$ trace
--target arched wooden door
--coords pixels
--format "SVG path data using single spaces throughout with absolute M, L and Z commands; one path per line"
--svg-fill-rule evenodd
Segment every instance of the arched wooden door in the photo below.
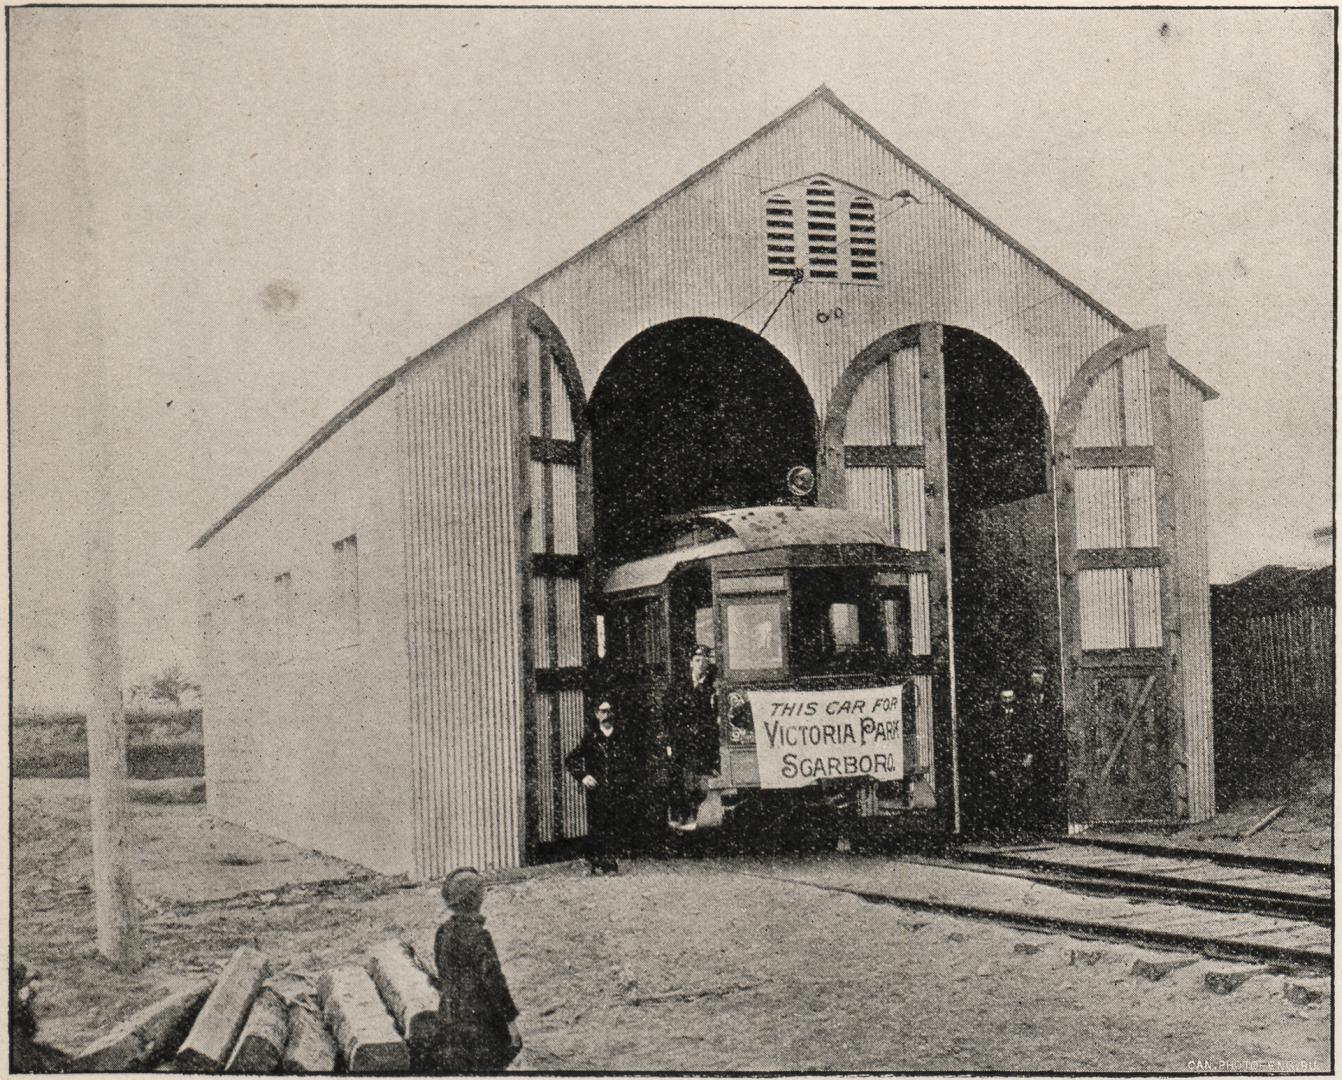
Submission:
M 523 490 L 520 505 L 520 535 L 528 540 L 521 562 L 522 574 L 531 587 L 523 590 L 524 678 L 524 815 L 528 861 L 540 845 L 583 835 L 587 831 L 582 790 L 563 769 L 563 757 L 582 737 L 586 714 L 582 677 L 595 649 L 595 625 L 589 598 L 592 536 L 591 441 L 585 418 L 586 401 L 577 366 L 559 330 L 540 308 L 524 300 L 514 305 L 514 345 L 521 414 L 520 472 Z
M 913 661 L 908 672 L 917 691 L 913 709 L 915 738 L 906 743 L 906 760 L 916 762 L 910 774 L 931 784 L 946 829 L 958 827 L 954 780 L 956 774 L 949 630 L 949 571 L 944 382 L 941 325 L 925 324 L 903 328 L 881 338 L 854 357 L 829 400 L 824 427 L 819 492 L 821 505 L 860 511 L 885 523 L 894 546 L 906 549 Z
M 1187 817 L 1187 780 L 1183 746 L 1179 651 L 1179 607 L 1170 406 L 1171 371 L 1162 327 L 1130 332 L 1096 352 L 1075 375 L 1064 396 L 1055 423 L 1055 467 L 1068 749 L 1068 815 L 1071 826 L 1108 822 L 1163 822 Z

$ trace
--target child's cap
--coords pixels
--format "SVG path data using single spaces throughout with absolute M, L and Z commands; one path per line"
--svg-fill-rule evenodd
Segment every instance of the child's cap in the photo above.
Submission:
M 464 867 L 455 870 L 447 877 L 442 888 L 442 896 L 447 906 L 454 911 L 474 912 L 479 910 L 482 903 L 485 886 L 483 878 L 477 870 L 472 867 Z

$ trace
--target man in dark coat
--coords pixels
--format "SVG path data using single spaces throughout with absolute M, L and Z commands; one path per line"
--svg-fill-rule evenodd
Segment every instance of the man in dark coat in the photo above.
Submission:
M 693 828 L 696 813 L 703 796 L 699 778 L 719 770 L 719 737 L 717 717 L 717 693 L 712 650 L 700 644 L 691 653 L 689 679 L 671 692 L 663 707 L 661 721 L 662 738 L 670 767 L 670 778 L 668 788 L 669 824 L 681 830 Z
M 1001 689 L 991 715 L 985 737 L 989 815 L 985 824 L 990 832 L 1006 836 L 1016 835 L 1032 825 L 1030 804 L 1034 791 L 1035 756 L 1031 739 L 1025 728 L 1026 718 L 1020 711 L 1014 689 Z
M 441 893 L 453 916 L 437 930 L 434 949 L 440 1002 L 436 1067 L 441 1073 L 462 1074 L 498 1073 L 504 1070 L 521 1049 L 522 1041 L 516 1025 L 518 1010 L 511 996 L 490 934 L 483 928 L 484 918 L 480 913 L 484 890 L 483 878 L 472 868 L 461 868 L 448 876 Z
M 628 791 L 632 765 L 632 759 L 625 732 L 618 725 L 615 710 L 609 698 L 602 698 L 596 711 L 596 725 L 588 730 L 581 741 L 565 758 L 566 770 L 583 786 L 588 812 L 588 860 L 593 874 L 618 874 L 617 850 L 622 846 L 630 810 Z
M 1044 829 L 1057 824 L 1060 818 L 1063 796 L 1062 771 L 1056 748 L 1061 740 L 1061 718 L 1048 678 L 1048 668 L 1041 659 L 1031 665 L 1029 679 L 1022 698 L 1021 710 L 1028 753 L 1033 753 L 1032 786 L 1025 799 L 1026 821 L 1035 828 Z

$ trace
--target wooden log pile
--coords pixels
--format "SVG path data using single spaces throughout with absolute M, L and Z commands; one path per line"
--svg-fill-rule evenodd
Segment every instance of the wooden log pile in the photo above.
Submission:
M 94 1041 L 73 1059 L 78 1071 L 143 1071 L 166 1067 L 175 1072 L 265 1075 L 402 1073 L 425 1070 L 436 1036 L 438 996 L 427 973 L 417 966 L 401 941 L 385 941 L 367 953 L 363 967 L 348 963 L 322 973 L 314 991 L 294 992 L 291 981 L 274 980 L 266 955 L 244 946 L 234 953 L 216 979 L 194 984 L 139 1012 Z

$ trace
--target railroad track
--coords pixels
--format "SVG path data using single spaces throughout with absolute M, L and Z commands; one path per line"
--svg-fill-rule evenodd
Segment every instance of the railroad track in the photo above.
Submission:
M 1331 868 L 1325 864 L 1114 841 L 1070 838 L 1054 842 L 1008 845 L 965 844 L 955 849 L 952 857 L 971 864 L 1023 872 L 1040 881 L 1089 892 L 1168 901 L 1208 909 L 1298 918 L 1331 927 L 1333 915 Z
M 1199 954 L 1211 958 L 1271 965 L 1279 970 L 1321 972 L 1332 971 L 1331 874 L 1312 867 L 1307 874 L 1242 865 L 1227 866 L 1195 851 L 1155 855 L 1061 842 L 1012 846 L 964 845 L 947 854 L 858 855 L 779 861 L 744 860 L 731 868 L 738 872 L 850 893 L 870 902 L 1001 923 L 1020 928 Z

